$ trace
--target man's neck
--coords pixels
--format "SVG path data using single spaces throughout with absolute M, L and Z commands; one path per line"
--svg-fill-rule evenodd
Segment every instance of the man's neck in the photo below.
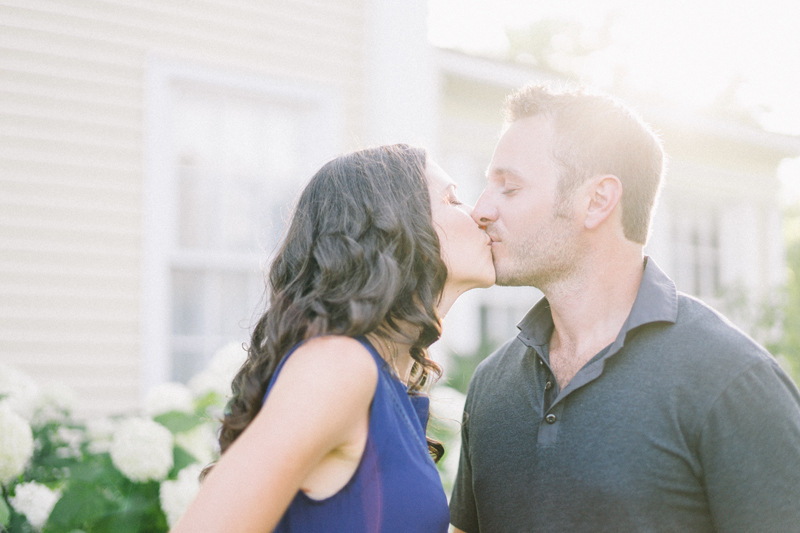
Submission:
M 544 291 L 550 305 L 554 326 L 550 341 L 550 362 L 560 387 L 564 388 L 576 373 L 595 355 L 615 340 L 630 312 L 636 297 L 643 275 L 643 260 L 641 248 L 630 247 L 623 253 L 604 258 L 594 257 L 574 276 Z

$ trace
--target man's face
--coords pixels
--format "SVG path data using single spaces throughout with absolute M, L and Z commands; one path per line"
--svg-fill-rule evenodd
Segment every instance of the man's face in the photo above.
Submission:
M 543 289 L 570 274 L 576 266 L 580 248 L 580 228 L 574 218 L 571 202 L 558 203 L 559 166 L 553 158 L 554 134 L 551 121 L 545 117 L 535 116 L 515 121 L 504 134 L 497 145 L 487 173 L 488 184 L 471 214 L 478 224 L 485 227 L 492 240 L 492 252 L 498 285 L 529 285 Z

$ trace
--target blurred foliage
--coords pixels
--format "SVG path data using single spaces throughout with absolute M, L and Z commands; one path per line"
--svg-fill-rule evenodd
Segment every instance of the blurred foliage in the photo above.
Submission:
M 507 51 L 508 59 L 515 62 L 532 65 L 544 71 L 574 79 L 587 81 L 591 84 L 597 81 L 587 68 L 591 64 L 603 71 L 607 71 L 615 91 L 629 92 L 632 88 L 624 84 L 628 73 L 628 66 L 606 54 L 597 58 L 597 53 L 608 50 L 615 44 L 612 29 L 618 17 L 614 12 L 608 14 L 599 27 L 588 27 L 575 20 L 553 19 L 536 20 L 525 28 L 506 28 L 506 35 L 509 43 Z M 696 111 L 703 116 L 762 130 L 761 117 L 770 112 L 769 106 L 743 102 L 740 92 L 748 83 L 748 78 L 736 72 L 710 105 Z M 649 94 L 639 94 L 637 98 L 643 100 L 663 101 L 663 95 Z
M 469 383 L 477 367 L 484 359 L 498 348 L 506 339 L 495 339 L 489 327 L 489 314 L 491 310 L 488 306 L 484 305 L 480 307 L 479 332 L 480 342 L 476 350 L 470 353 L 464 353 L 450 352 L 450 358 L 451 364 L 448 368 L 447 375 L 447 385 L 466 395 Z
M 18 482 L 33 481 L 53 487 L 59 487 L 62 495 L 51 512 L 43 531 L 47 533 L 82 531 L 87 533 L 166 532 L 169 528 L 159 502 L 160 481 L 134 482 L 124 476 L 114 465 L 109 453 L 91 453 L 85 427 L 64 413 L 64 422 L 50 422 L 40 427 L 34 427 L 35 452 L 28 469 Z M 9 514 L 6 530 L 0 526 L 0 531 L 23 533 L 35 531 L 24 516 L 10 506 L 2 505 Z M 175 480 L 180 470 L 198 460 L 176 444 L 174 448 L 174 465 L 166 479 Z M 64 454 L 64 445 L 58 434 L 64 428 L 81 433 L 80 447 L 72 454 Z M 168 413 L 167 417 L 187 417 L 202 423 L 207 414 Z M 4 487 L 3 501 L 9 497 L 11 488 Z
M 773 347 L 773 352 L 782 355 L 791 363 L 795 382 L 800 383 L 800 204 L 795 204 L 784 211 L 784 234 L 786 246 L 787 276 L 785 296 L 785 302 L 783 308 L 783 321 L 782 336 L 779 342 Z
M 767 106 L 759 104 L 745 104 L 741 98 L 741 90 L 747 83 L 747 78 L 737 74 L 732 77 L 728 84 L 717 96 L 712 104 L 703 109 L 699 110 L 700 114 L 710 118 L 736 123 L 757 129 L 763 129 L 759 117 L 771 110 Z
M 146 396 L 143 411 L 108 418 L 80 419 L 73 415 L 74 393 L 63 386 L 39 387 L 32 378 L 10 366 L 0 364 L 0 416 L 5 438 L 0 444 L 9 447 L 0 451 L 2 478 L 0 482 L 0 533 L 124 533 L 131 532 L 166 533 L 179 519 L 199 489 L 201 469 L 220 457 L 216 435 L 230 389 L 230 383 L 248 355 L 241 345 L 234 343 L 217 350 L 206 369 L 190 379 L 189 384 L 163 383 L 151 387 Z
M 498 344 L 483 340 L 478 348 L 472 353 L 458 354 L 452 354 L 450 359 L 452 363 L 448 368 L 447 379 L 447 385 L 465 394 L 466 394 L 469 382 L 478 365 L 500 345 Z M 487 339 L 483 335 L 482 339 Z
M 509 43 L 509 56 L 512 61 L 532 64 L 543 70 L 570 76 L 579 74 L 584 60 L 593 53 L 604 49 L 612 44 L 611 29 L 615 17 L 609 16 L 599 30 L 592 30 L 575 21 L 558 19 L 537 20 L 525 29 L 507 29 L 506 33 Z

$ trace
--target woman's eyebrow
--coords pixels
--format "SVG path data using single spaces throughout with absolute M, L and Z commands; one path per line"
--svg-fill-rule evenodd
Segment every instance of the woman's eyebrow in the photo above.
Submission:
M 453 192 L 455 192 L 457 188 L 457 185 L 454 183 L 449 183 L 444 187 L 443 191 L 444 193 L 448 193 L 452 189 Z

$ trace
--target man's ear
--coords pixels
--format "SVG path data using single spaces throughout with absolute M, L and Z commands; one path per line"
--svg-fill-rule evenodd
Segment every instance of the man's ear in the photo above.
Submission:
M 588 206 L 584 223 L 587 229 L 594 229 L 601 225 L 605 220 L 609 218 L 621 201 L 623 189 L 620 180 L 615 176 L 610 174 L 593 176 L 586 184 L 587 186 L 586 192 L 588 199 Z

